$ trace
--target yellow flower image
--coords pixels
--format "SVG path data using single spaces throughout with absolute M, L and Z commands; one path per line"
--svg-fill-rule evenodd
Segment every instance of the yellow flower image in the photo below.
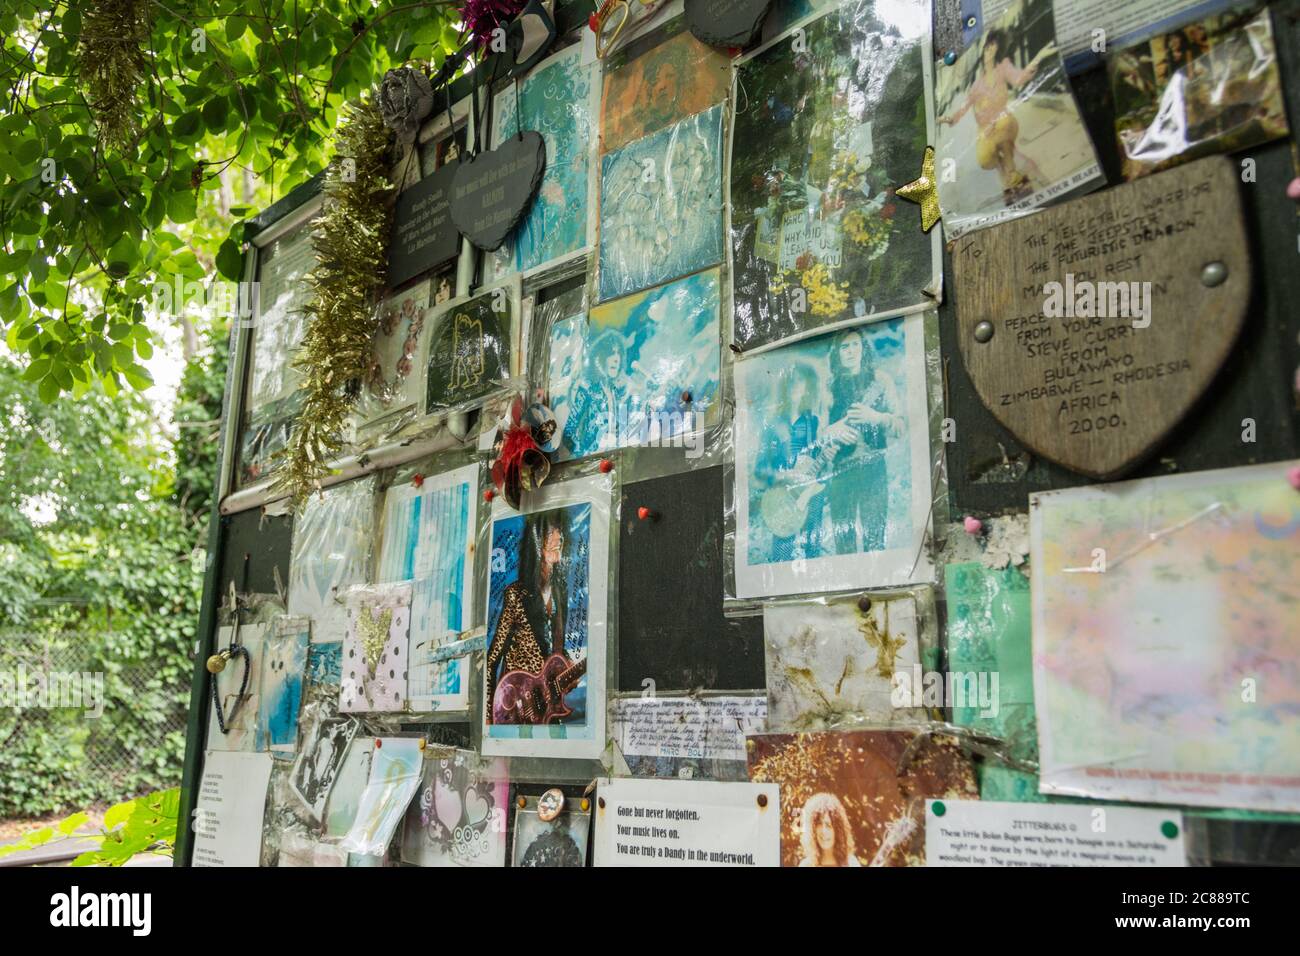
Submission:
M 832 161 L 830 178 L 838 183 L 842 188 L 851 189 L 858 189 L 861 185 L 868 165 L 868 161 L 859 157 L 855 152 L 845 150 L 837 153 Z
M 838 314 L 848 305 L 847 282 L 837 284 L 831 279 L 828 268 L 825 264 L 817 263 L 802 273 L 803 284 L 808 293 L 808 301 L 812 314 L 822 316 L 833 316 Z
M 844 230 L 851 240 L 861 246 L 872 247 L 888 240 L 889 232 L 889 223 L 877 216 L 869 216 L 859 209 L 854 209 L 845 214 L 843 221 Z

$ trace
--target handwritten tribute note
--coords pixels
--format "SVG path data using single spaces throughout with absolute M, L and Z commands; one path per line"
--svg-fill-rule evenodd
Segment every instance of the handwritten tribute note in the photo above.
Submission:
M 613 736 L 625 756 L 637 756 L 745 761 L 745 734 L 765 730 L 767 714 L 767 698 L 733 696 L 712 698 L 656 697 L 622 699 L 616 701 L 613 715 Z

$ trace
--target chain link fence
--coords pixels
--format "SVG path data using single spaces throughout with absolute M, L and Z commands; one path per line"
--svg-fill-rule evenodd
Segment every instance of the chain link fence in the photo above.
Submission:
M 0 761 L 7 755 L 10 765 L 0 768 L 0 817 L 56 811 L 69 804 L 115 801 L 179 784 L 187 715 L 188 683 L 160 679 L 156 669 L 137 661 L 124 662 L 110 651 L 113 634 L 65 632 L 39 633 L 0 628 Z

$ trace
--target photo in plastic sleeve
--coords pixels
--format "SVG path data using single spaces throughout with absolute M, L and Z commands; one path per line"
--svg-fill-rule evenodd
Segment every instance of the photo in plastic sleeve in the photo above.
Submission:
M 964 562 L 945 565 L 945 595 L 948 612 L 946 634 L 947 665 L 955 689 L 960 689 L 966 699 L 951 702 L 951 721 L 987 737 L 1001 739 L 1003 753 L 1027 767 L 1038 766 L 1038 746 L 1033 693 L 1030 586 L 1027 576 L 1016 567 L 990 568 L 979 562 Z M 1038 793 L 1038 774 L 991 759 L 983 761 L 978 769 L 981 799 L 1005 802 L 1040 802 L 1047 799 Z
M 1115 123 L 1125 178 L 1132 179 L 1212 153 L 1233 152 L 1288 135 L 1288 127 L 1269 11 L 1266 7 L 1254 13 L 1240 12 L 1210 17 L 1125 49 L 1114 51 L 1107 61 L 1116 109 Z
M 470 297 L 454 301 L 433 310 L 426 320 L 429 326 L 426 364 L 427 368 L 425 409 L 428 414 L 477 407 L 508 388 L 516 369 L 516 296 L 507 284 Z
M 363 586 L 352 590 L 346 596 L 347 625 L 343 642 L 342 676 L 338 710 L 343 713 L 398 712 L 407 711 L 409 640 L 411 621 L 411 584 Z
M 287 606 L 288 614 L 312 618 L 311 637 L 313 642 L 341 641 L 346 630 L 347 616 L 343 601 L 348 588 L 368 581 L 374 532 L 375 486 L 372 479 L 361 479 L 330 487 L 309 497 L 293 523 Z
M 1100 799 L 1287 812 L 1300 812 L 1300 678 L 1293 666 L 1300 616 L 1300 506 L 1286 475 L 1297 462 L 1281 463 L 1170 476 L 1036 494 L 1030 500 L 1031 584 L 1034 678 L 1043 792 Z
M 351 828 L 339 845 L 348 852 L 366 855 L 379 855 L 385 852 L 410 802 L 419 788 L 422 775 L 424 754 L 419 738 L 385 737 L 376 739 L 367 785 L 362 792 L 356 815 Z
M 988 22 L 985 31 L 950 65 L 937 67 L 936 122 L 937 126 L 936 169 L 944 229 L 948 239 L 1017 216 L 1065 197 L 1104 184 L 1104 177 L 1056 47 L 1051 0 L 1018 0 Z
M 912 731 L 866 731 L 760 735 L 748 737 L 750 781 L 780 784 L 782 866 L 821 867 L 924 866 L 924 819 L 926 799 L 978 799 L 972 763 L 952 737 L 938 735 L 919 737 Z
M 424 479 L 418 487 L 412 482 L 392 486 L 385 494 L 382 543 L 376 576 L 381 583 L 410 581 L 412 589 L 407 691 L 411 709 L 416 712 L 465 710 L 468 705 L 468 661 L 464 657 L 435 662 L 436 652 L 472 626 L 475 606 L 474 569 L 474 543 L 478 522 L 478 466 L 473 464 Z
M 580 312 L 552 323 L 549 330 L 548 395 L 561 436 L 560 459 L 585 457 L 595 452 L 637 445 L 683 443 L 684 436 L 698 431 L 715 417 L 721 378 L 718 269 L 710 269 L 671 283 L 594 307 L 588 315 Z
M 923 316 L 916 315 L 848 329 L 797 342 L 738 362 L 735 367 L 735 598 L 745 598 L 885 587 L 930 581 L 933 569 L 924 545 L 931 507 Z
M 731 147 L 729 235 L 734 306 L 733 340 L 748 353 L 826 330 L 931 308 L 940 270 L 940 235 L 921 233 L 916 205 L 897 198 L 894 189 L 917 178 L 929 137 L 930 74 L 928 6 L 898 7 L 885 14 L 868 2 L 851 2 L 804 24 L 793 34 L 777 39 L 738 62 L 735 73 L 736 112 Z
M 602 157 L 599 260 L 599 299 L 603 301 L 641 290 L 718 263 L 721 257 L 721 137 L 723 112 L 721 104 L 644 137 Z
M 237 635 L 239 644 L 247 650 L 247 689 L 241 698 L 240 691 L 245 679 L 245 659 L 242 654 L 231 657 L 223 670 L 212 677 L 217 690 L 216 699 L 226 722 L 226 733 L 222 733 L 215 706 L 209 710 L 207 749 L 217 751 L 253 752 L 266 749 L 264 735 L 259 732 L 259 718 L 263 651 L 266 639 L 267 625 L 263 623 L 241 624 L 238 628 L 228 626 L 219 628 L 216 650 L 224 650 L 229 647 L 233 636 Z
M 696 39 L 686 27 L 685 16 L 677 18 L 621 46 L 603 60 L 604 79 L 601 112 L 601 152 L 615 151 L 635 140 L 669 126 L 687 116 L 695 115 L 726 99 L 731 85 L 731 60 L 725 51 L 716 49 Z
M 241 441 L 240 475 L 245 484 L 263 477 L 270 472 L 272 455 L 287 444 L 288 434 L 303 399 L 299 391 L 303 373 L 293 366 L 293 358 L 305 332 L 306 315 L 301 310 L 306 301 L 307 288 L 304 279 L 315 263 L 310 229 L 303 227 L 266 245 L 259 253 L 258 279 L 253 296 L 252 306 L 250 364 L 244 429 Z
M 767 605 L 763 612 L 768 698 L 767 730 L 785 732 L 821 730 L 860 724 L 883 724 L 926 720 L 925 710 L 919 706 L 895 706 L 895 680 L 912 680 L 913 668 L 922 664 L 919 646 L 921 631 L 916 598 L 907 594 L 864 598 L 857 596 L 827 603 L 799 602 Z
M 518 514 L 501 502 L 494 506 L 491 541 L 485 673 L 483 753 L 495 755 L 598 757 L 605 744 L 605 641 L 607 616 L 609 511 L 607 482 L 590 478 L 543 486 L 525 514 Z
M 240 438 L 240 475 L 242 484 L 248 484 L 268 476 L 273 471 L 275 455 L 288 446 L 291 434 L 304 400 L 303 393 L 296 391 L 283 398 L 264 404 L 247 416 L 246 425 Z
M 358 405 L 361 431 L 370 430 L 403 411 L 419 406 L 422 397 L 423 383 L 419 367 L 420 337 L 430 299 L 430 280 L 425 280 L 384 300 L 379 307 L 379 326 L 373 347 L 373 353 Z
M 590 810 L 585 812 L 575 806 L 567 806 L 556 818 L 544 822 L 539 815 L 536 796 L 525 797 L 525 806 L 515 808 L 511 867 L 538 868 L 565 868 L 584 867 L 586 863 L 591 820 Z
M 303 728 L 302 744 L 295 761 L 290 780 L 290 788 L 302 802 L 312 819 L 321 821 L 333 782 L 348 748 L 359 726 L 356 720 L 344 717 L 326 716 L 317 711 Z
M 337 846 L 322 842 L 302 833 L 286 832 L 281 835 L 277 863 L 278 867 L 290 868 L 317 867 L 347 867 L 348 853 Z
M 358 812 L 361 796 L 369 780 L 376 738 L 358 734 L 347 747 L 339 764 L 324 807 L 323 828 L 326 836 L 340 838 L 349 832 Z
M 325 643 L 311 643 L 308 650 L 306 678 L 309 684 L 338 686 L 341 681 L 342 640 Z
M 418 794 L 407 810 L 401 845 L 401 858 L 404 863 L 427 867 L 463 866 L 468 867 L 500 867 L 505 865 L 506 845 L 506 824 L 509 796 L 506 761 L 502 758 L 483 759 L 474 751 L 456 750 L 446 755 L 429 756 L 425 761 L 424 774 Z
M 560 51 L 539 64 L 526 78 L 505 88 L 494 98 L 494 148 L 518 132 L 518 121 L 524 129 L 538 132 L 545 142 L 546 164 L 541 186 L 526 216 L 499 251 L 488 254 L 489 278 L 538 269 L 588 247 L 594 147 L 599 90 L 597 64 L 583 64 L 581 42 Z
M 292 754 L 297 746 L 299 716 L 303 700 L 303 688 L 310 641 L 309 621 L 301 617 L 275 621 L 263 644 L 257 727 L 260 742 L 258 748 L 281 754 Z

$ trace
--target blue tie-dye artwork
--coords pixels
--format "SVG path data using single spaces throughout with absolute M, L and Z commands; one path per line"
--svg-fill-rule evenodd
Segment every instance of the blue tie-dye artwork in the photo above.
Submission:
M 261 690 L 257 727 L 259 740 L 256 749 L 291 755 L 296 747 L 299 715 L 302 699 L 303 681 L 307 665 L 310 634 L 304 620 L 302 625 L 284 629 L 278 634 L 266 640 L 262 649 Z
M 585 248 L 588 243 L 588 196 L 594 123 L 592 103 L 594 66 L 581 63 L 581 45 L 574 45 L 544 62 L 519 84 L 499 93 L 494 104 L 496 144 L 518 133 L 520 120 L 523 129 L 537 131 L 546 144 L 546 170 L 531 210 L 492 262 L 496 278 L 516 270 L 526 272 Z
M 716 106 L 633 142 L 603 157 L 601 176 L 599 300 L 607 300 L 644 289 L 720 262 L 722 251 L 721 213 L 722 209 L 721 157 L 722 105 Z
M 307 667 L 307 680 L 312 683 L 321 684 L 339 685 L 341 681 L 341 663 L 342 641 L 333 641 L 310 644 Z
M 468 676 L 465 658 L 434 662 L 430 656 L 470 627 L 473 604 L 473 539 L 477 523 L 476 515 L 478 468 L 473 464 L 441 475 L 425 477 L 418 487 L 410 483 L 390 487 L 385 498 L 383 536 L 378 569 L 379 583 L 412 581 L 412 600 L 408 670 L 408 700 L 416 711 L 463 710 L 467 706 Z
M 720 382 L 719 272 L 712 268 L 677 281 L 594 307 L 589 318 L 580 314 L 554 323 L 551 327 L 548 390 L 552 409 L 563 436 L 558 458 L 579 458 L 595 452 L 636 445 L 681 443 L 681 437 L 705 425 L 716 405 Z

